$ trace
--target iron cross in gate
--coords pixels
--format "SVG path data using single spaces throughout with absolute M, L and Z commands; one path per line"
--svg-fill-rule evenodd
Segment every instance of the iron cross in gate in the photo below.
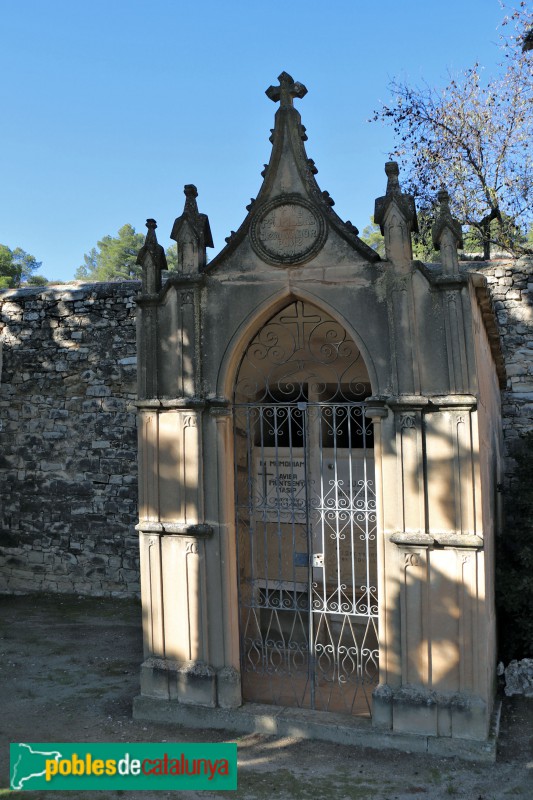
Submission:
M 321 316 L 312 313 L 306 315 L 302 301 L 298 301 L 288 308 L 294 310 L 294 314 L 285 313 L 283 317 L 279 316 L 281 324 L 296 326 L 296 334 L 295 338 L 296 344 L 296 352 L 305 347 L 309 337 L 306 333 L 305 327 L 310 325 L 315 326 L 321 322 Z

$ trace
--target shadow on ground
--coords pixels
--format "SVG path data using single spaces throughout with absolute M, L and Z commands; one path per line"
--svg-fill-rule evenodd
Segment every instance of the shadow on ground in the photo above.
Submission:
M 43 595 L 0 597 L 0 799 L 20 797 L 26 800 L 75 800 L 76 792 L 10 792 L 9 787 L 9 742 L 208 742 L 237 741 L 239 754 L 239 789 L 235 792 L 179 792 L 185 800 L 227 800 L 228 796 L 250 800 L 300 800 L 406 800 L 416 795 L 431 800 L 449 797 L 488 800 L 533 796 L 533 701 L 520 698 L 505 699 L 497 764 L 485 765 L 389 751 L 384 752 L 324 743 L 250 735 L 235 737 L 229 732 L 204 731 L 132 721 L 131 713 L 132 699 L 139 692 L 138 676 L 142 653 L 140 605 L 135 601 Z M 176 792 L 80 792 L 82 800 L 164 800 L 176 796 Z

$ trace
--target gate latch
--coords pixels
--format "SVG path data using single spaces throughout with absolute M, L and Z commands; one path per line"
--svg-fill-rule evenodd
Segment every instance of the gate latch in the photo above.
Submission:
M 312 566 L 315 567 L 323 567 L 324 565 L 324 554 L 322 553 L 316 553 L 312 554 Z

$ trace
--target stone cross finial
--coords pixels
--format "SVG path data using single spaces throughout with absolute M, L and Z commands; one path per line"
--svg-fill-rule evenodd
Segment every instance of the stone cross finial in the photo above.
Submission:
M 273 102 L 280 102 L 280 108 L 284 108 L 293 107 L 293 98 L 296 97 L 300 99 L 304 97 L 307 93 L 307 89 L 303 84 L 294 81 L 292 77 L 287 72 L 282 72 L 278 77 L 280 84 L 279 86 L 270 86 L 265 93 Z

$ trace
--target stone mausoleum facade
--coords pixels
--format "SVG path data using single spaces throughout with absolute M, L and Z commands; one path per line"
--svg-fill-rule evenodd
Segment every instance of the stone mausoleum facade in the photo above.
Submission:
M 412 259 L 411 235 L 418 225 L 413 198 L 402 192 L 396 163 L 386 164 L 387 190 L 376 202 L 374 217 L 385 237 L 385 261 L 359 239 L 356 227 L 338 218 L 328 193 L 320 190 L 304 146 L 306 134 L 293 100 L 305 96 L 306 88 L 284 72 L 266 94 L 279 105 L 272 134 L 272 153 L 259 194 L 227 246 L 207 264 L 206 248 L 212 244 L 208 218 L 198 211 L 195 186 L 185 186 L 186 204 L 171 233 L 178 246 L 179 272 L 161 281 L 166 265 L 152 219 L 139 260 L 143 267 L 142 291 L 138 299 L 139 530 L 145 653 L 136 715 L 201 725 L 315 736 L 424 751 L 492 756 L 489 737 L 495 690 L 494 539 L 500 524 L 499 487 L 503 480 L 500 392 L 507 378 L 486 277 L 459 266 L 460 227 L 450 215 L 447 193 L 442 190 L 432 235 L 442 263 L 428 266 Z

